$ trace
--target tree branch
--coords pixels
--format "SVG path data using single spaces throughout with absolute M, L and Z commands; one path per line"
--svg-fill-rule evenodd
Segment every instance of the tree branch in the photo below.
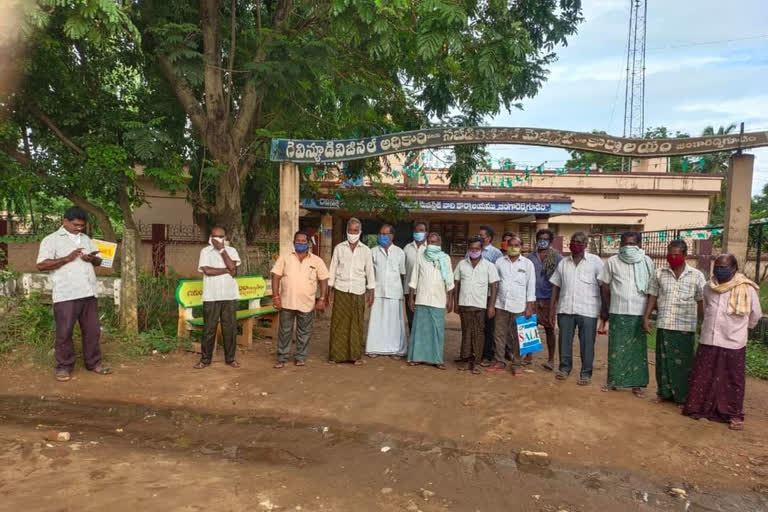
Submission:
M 190 119 L 193 126 L 199 133 L 205 135 L 207 123 L 206 117 L 200 104 L 186 79 L 178 75 L 175 68 L 166 55 L 158 54 L 157 58 L 162 71 L 182 105 Z
M 38 105 L 31 105 L 30 110 L 34 116 L 44 124 L 67 146 L 78 154 L 83 154 L 85 151 L 81 148 L 65 135 L 51 119 L 40 109 Z
M 256 80 L 253 76 L 246 83 L 238 112 L 238 116 L 232 130 L 233 146 L 239 151 L 251 129 L 256 112 L 262 100 L 261 93 L 256 87 Z M 282 33 L 293 9 L 293 0 L 280 0 L 273 16 L 273 30 L 268 34 L 277 33 Z M 253 59 L 254 63 L 265 62 L 267 49 L 271 43 L 271 35 L 268 35 L 265 40 L 259 42 L 259 47 Z M 260 28 L 260 9 L 258 19 Z M 256 8 L 261 8 L 259 2 Z
M 229 54 L 228 77 L 227 76 L 228 83 L 227 87 L 226 108 L 227 116 L 229 117 L 231 109 L 231 101 L 233 85 L 233 71 L 236 49 L 236 0 L 231 0 L 231 7 L 230 39 Z
M 221 63 L 221 53 L 218 41 L 218 0 L 201 0 L 200 13 L 205 66 L 204 73 L 205 105 L 209 119 L 215 119 L 219 122 L 226 121 L 226 110 L 224 100 L 224 96 Z

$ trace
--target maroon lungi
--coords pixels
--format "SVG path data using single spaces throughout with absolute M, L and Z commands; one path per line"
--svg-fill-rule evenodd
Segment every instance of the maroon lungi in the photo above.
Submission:
M 745 390 L 745 363 L 746 347 L 739 349 L 731 349 L 699 344 L 695 358 L 694 365 L 689 378 L 689 386 L 687 400 L 682 414 L 696 419 L 705 418 L 709 420 L 728 423 L 731 419 L 744 420 L 743 405 Z
M 57 364 L 56 368 L 71 371 L 75 363 L 75 353 L 72 336 L 75 322 L 79 322 L 82 335 L 83 356 L 86 368 L 90 370 L 98 366 L 101 362 L 100 337 L 100 324 L 98 312 L 98 305 L 96 297 L 88 297 L 54 303 L 53 307 L 56 326 L 55 356 Z

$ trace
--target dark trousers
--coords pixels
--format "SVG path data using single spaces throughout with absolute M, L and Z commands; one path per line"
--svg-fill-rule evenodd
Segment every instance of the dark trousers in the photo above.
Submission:
M 495 335 L 494 352 L 492 358 L 499 364 L 506 365 L 505 361 L 508 355 L 513 367 L 520 367 L 522 363 L 520 351 L 517 325 L 516 319 L 524 314 L 510 312 L 500 309 L 496 309 L 495 326 Z
M 570 374 L 573 363 L 572 364 L 573 339 L 577 329 L 579 338 L 581 365 L 582 365 L 580 375 L 583 378 L 591 378 L 593 369 L 594 351 L 597 323 L 597 318 L 592 318 L 579 315 L 559 314 L 557 316 L 559 331 L 560 365 L 559 370 L 566 374 Z
M 407 321 L 408 321 L 409 333 L 410 334 L 412 328 L 414 316 L 414 312 L 410 310 L 409 303 L 409 295 L 405 293 L 405 305 Z
M 55 356 L 57 364 L 55 369 L 72 371 L 76 359 L 72 335 L 75 323 L 79 322 L 82 335 L 83 356 L 86 368 L 90 370 L 96 367 L 101 363 L 100 336 L 100 324 L 98 312 L 98 305 L 96 296 L 54 303 L 53 308 L 56 327 Z
M 476 364 L 481 363 L 484 343 L 484 328 L 486 313 L 486 309 L 482 309 L 474 307 L 461 306 L 459 312 L 462 330 L 462 336 L 460 352 L 460 359 Z
M 482 359 L 486 361 L 494 361 L 495 343 L 495 318 L 485 318 L 484 325 L 484 341 Z
M 201 361 L 206 364 L 210 364 L 212 359 L 216 339 L 217 325 L 221 323 L 222 338 L 225 357 L 225 362 L 230 363 L 235 360 L 236 342 L 237 329 L 236 314 L 238 305 L 238 301 L 232 300 L 224 300 L 222 301 L 211 301 L 203 302 L 203 310 L 204 326 L 201 346 L 202 354 Z
M 285 362 L 289 359 L 291 342 L 293 337 L 294 323 L 296 327 L 296 344 L 295 361 L 306 361 L 308 346 L 311 338 L 311 334 L 315 315 L 314 311 L 308 312 L 302 312 L 294 310 L 281 309 L 279 316 L 279 332 L 278 337 L 277 360 L 280 362 Z

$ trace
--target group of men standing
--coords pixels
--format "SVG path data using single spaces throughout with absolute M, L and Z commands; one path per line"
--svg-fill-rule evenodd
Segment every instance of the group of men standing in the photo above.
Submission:
M 280 312 L 276 369 L 284 367 L 289 358 L 294 329 L 296 334 L 295 365 L 304 367 L 316 312 L 332 307 L 328 362 L 362 364 L 362 355 L 407 358 L 410 365 L 428 364 L 444 370 L 444 332 L 446 312 L 456 311 L 463 327 L 458 370 L 497 372 L 510 365 L 513 376 L 521 376 L 520 367 L 531 363 L 531 356 L 520 357 L 516 320 L 537 313 L 547 344 L 546 370 L 554 370 L 556 324 L 559 328 L 557 342 L 559 357 L 556 379 L 567 380 L 573 368 L 572 343 L 578 332 L 581 364 L 578 385 L 591 384 L 596 334 L 608 324 L 608 376 L 603 391 L 630 389 L 641 399 L 649 382 L 647 336 L 651 331 L 651 315 L 656 311 L 656 361 L 657 399 L 677 402 L 687 416 L 729 423 L 733 430 L 742 430 L 747 333 L 762 317 L 757 285 L 739 272 L 736 257 L 726 253 L 715 259 L 711 280 L 686 263 L 687 245 L 682 239 L 669 242 L 665 264 L 657 269 L 641 247 L 641 234 L 632 231 L 621 234 L 619 253 L 605 261 L 587 251 L 588 237 L 578 232 L 571 237 L 567 258 L 552 247 L 553 233 L 546 228 L 536 232 L 536 250 L 523 257 L 520 237 L 510 232 L 503 234 L 500 251 L 492 245 L 494 230 L 485 226 L 469 241 L 467 255 L 453 268 L 438 233 L 428 233 L 426 223 L 416 222 L 412 241 L 403 250 L 394 245 L 395 229 L 387 223 L 380 227 L 377 246 L 370 250 L 360 239 L 363 224 L 355 218 L 348 220 L 346 240 L 335 247 L 329 269 L 311 250 L 312 239 L 304 232 L 295 233 L 293 251 L 278 259 L 271 272 L 274 305 Z M 41 241 L 37 269 L 51 273 L 56 331 L 56 380 L 69 381 L 75 360 L 72 334 L 75 322 L 81 325 L 86 368 L 104 376 L 112 371 L 101 363 L 94 266 L 101 264 L 98 250 L 84 232 L 87 214 L 75 206 L 65 212 L 61 228 Z M 210 364 L 217 327 L 221 324 L 226 364 L 237 369 L 235 335 L 238 288 L 234 279 L 241 258 L 229 244 L 224 229 L 216 226 L 200 255 L 199 270 L 203 275 L 203 309 L 205 324 L 199 370 Z M 362 340 L 366 304 L 371 310 L 364 352 Z M 696 330 L 700 324 L 700 334 L 696 350 Z

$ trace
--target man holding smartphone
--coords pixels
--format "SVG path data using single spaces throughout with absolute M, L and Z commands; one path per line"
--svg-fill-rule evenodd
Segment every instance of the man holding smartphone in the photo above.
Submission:
M 100 343 L 100 327 L 97 298 L 97 283 L 94 268 L 102 263 L 99 252 L 90 238 L 84 232 L 87 221 L 87 213 L 79 207 L 71 207 L 65 211 L 60 229 L 44 238 L 40 245 L 37 261 L 37 269 L 42 272 L 50 272 L 56 333 L 55 352 L 56 363 L 55 378 L 62 382 L 70 380 L 75 361 L 75 354 L 72 336 L 75 322 L 79 322 L 82 335 L 83 353 L 86 369 L 100 375 L 108 375 L 112 370 L 102 365 Z

